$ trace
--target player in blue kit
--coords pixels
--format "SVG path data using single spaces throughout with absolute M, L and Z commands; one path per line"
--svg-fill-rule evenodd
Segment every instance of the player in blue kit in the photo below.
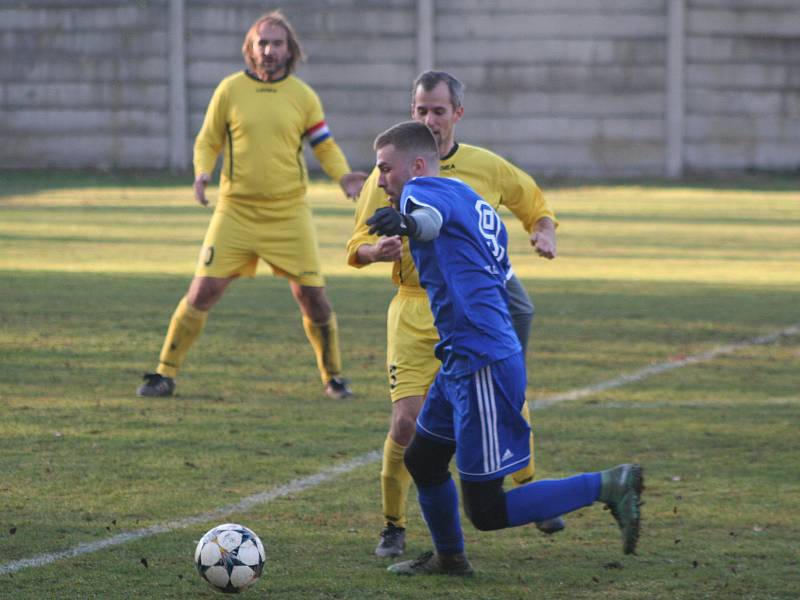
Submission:
M 582 474 L 559 480 L 540 480 L 504 492 L 502 479 L 528 462 L 530 427 L 520 413 L 525 398 L 526 376 L 523 354 L 508 311 L 505 283 L 512 273 L 507 251 L 507 232 L 498 214 L 476 192 L 459 180 L 439 177 L 439 156 L 435 139 L 425 124 L 405 121 L 375 138 L 379 184 L 394 206 L 378 209 L 368 221 L 371 234 L 409 236 L 412 257 L 430 302 L 440 340 L 435 351 L 442 364 L 417 419 L 416 432 L 403 457 L 417 487 L 421 509 L 436 551 L 388 567 L 391 572 L 407 575 L 426 574 L 471 575 L 473 570 L 464 552 L 456 486 L 449 473 L 449 463 L 455 453 L 466 515 L 479 530 L 495 530 L 553 518 L 599 501 L 608 505 L 622 532 L 623 552 L 633 554 L 639 537 L 643 469 L 637 464 L 624 464 L 605 471 Z

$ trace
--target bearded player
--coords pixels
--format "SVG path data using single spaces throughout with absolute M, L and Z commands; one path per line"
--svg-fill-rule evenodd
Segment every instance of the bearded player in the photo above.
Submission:
M 247 32 L 241 51 L 248 69 L 225 78 L 215 90 L 194 147 L 195 200 L 204 207 L 208 202 L 204 193 L 220 151 L 225 154 L 220 179 L 220 198 L 206 233 L 195 274 L 187 292 L 173 314 L 155 372 L 144 375 L 145 383 L 137 389 L 138 396 L 171 396 L 175 390 L 175 378 L 189 350 L 205 326 L 210 309 L 220 300 L 229 284 L 239 276 L 254 276 L 260 258 L 269 264 L 275 273 L 286 277 L 301 311 L 304 329 L 315 354 L 325 394 L 339 400 L 353 395 L 346 379 L 342 378 L 337 319 L 325 292 L 314 225 L 306 191 L 308 179 L 302 149 L 304 139 L 309 142 L 324 171 L 351 197 L 356 197 L 367 174 L 352 173 L 344 155 L 331 136 L 319 98 L 309 86 L 291 73 L 304 55 L 293 28 L 283 14 L 275 10 L 257 19 Z

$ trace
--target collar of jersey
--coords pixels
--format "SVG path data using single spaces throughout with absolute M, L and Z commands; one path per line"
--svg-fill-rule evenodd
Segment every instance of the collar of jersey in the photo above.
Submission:
M 450 152 L 445 156 L 440 158 L 440 161 L 444 161 L 449 159 L 458 151 L 459 145 L 456 141 L 454 144 Z
M 291 73 L 288 73 L 282 77 L 276 80 L 272 81 L 263 81 L 250 71 L 246 69 L 244 72 L 246 76 L 259 83 L 264 84 L 275 84 L 283 81 L 289 77 Z

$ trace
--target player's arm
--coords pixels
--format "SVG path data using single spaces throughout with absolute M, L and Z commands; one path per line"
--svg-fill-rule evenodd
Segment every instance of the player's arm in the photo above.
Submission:
M 377 169 L 373 169 L 372 173 L 367 178 L 357 199 L 354 226 L 351 236 L 347 243 L 347 261 L 350 266 L 360 268 L 375 262 L 389 262 L 400 260 L 402 256 L 402 241 L 396 237 L 380 237 L 370 233 L 367 219 L 379 208 L 387 206 L 387 199 L 385 194 L 377 185 L 379 173 Z
M 334 139 L 326 121 L 321 101 L 317 95 L 310 87 L 308 91 L 307 100 L 306 129 L 303 135 L 308 139 L 314 153 L 323 170 L 333 181 L 337 182 L 348 197 L 354 200 L 357 198 L 367 176 L 364 172 L 352 172 L 345 155 Z
M 344 154 L 332 137 L 328 137 L 315 143 L 310 136 L 312 149 L 324 172 L 333 180 L 337 182 L 348 197 L 355 200 L 358 196 L 367 177 L 366 173 L 360 171 L 352 172 Z
M 535 223 L 533 232 L 530 237 L 530 241 L 538 255 L 548 259 L 552 259 L 556 257 L 556 223 L 548 217 L 542 217 Z
M 402 239 L 398 236 L 382 236 L 377 238 L 375 244 L 364 244 L 358 247 L 355 256 L 356 266 L 365 266 L 377 262 L 393 262 L 401 259 L 402 255 Z
M 208 106 L 201 129 L 196 138 L 194 146 L 193 162 L 195 177 L 193 185 L 195 200 L 203 206 L 209 204 L 205 194 L 206 187 L 210 180 L 217 158 L 223 147 L 226 134 L 227 93 L 221 83 L 216 89 Z
M 500 159 L 497 166 L 498 170 L 496 181 L 501 182 L 502 201 L 520 221 L 529 234 L 531 244 L 540 256 L 551 259 L 556 257 L 556 229 L 558 225 L 554 212 L 549 207 L 541 190 L 532 177 L 507 161 Z
M 377 210 L 366 222 L 370 227 L 370 233 L 376 233 L 387 236 L 406 236 L 421 241 L 430 241 L 438 237 L 442 224 L 442 215 L 432 207 L 414 204 L 409 207 L 409 211 L 414 214 L 403 214 L 390 207 L 384 207 Z

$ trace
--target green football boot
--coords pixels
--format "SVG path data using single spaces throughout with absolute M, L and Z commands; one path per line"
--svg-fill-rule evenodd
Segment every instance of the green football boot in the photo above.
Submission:
M 624 554 L 631 554 L 635 552 L 640 532 L 641 512 L 640 508 L 642 504 L 641 495 L 644 489 L 644 479 L 642 466 L 636 464 L 623 464 L 601 472 L 602 483 L 599 500 L 605 503 L 610 510 L 620 528 L 622 534 L 623 550 Z

